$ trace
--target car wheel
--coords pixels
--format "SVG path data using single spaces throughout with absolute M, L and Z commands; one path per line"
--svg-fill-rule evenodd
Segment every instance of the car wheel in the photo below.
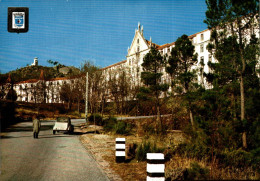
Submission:
M 74 132 L 74 127 L 75 126 L 71 125 L 69 131 L 70 135 L 71 134 Z
M 55 135 L 55 130 L 53 130 L 53 134 Z

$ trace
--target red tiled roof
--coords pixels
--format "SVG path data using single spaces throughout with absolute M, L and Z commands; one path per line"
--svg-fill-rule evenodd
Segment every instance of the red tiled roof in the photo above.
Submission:
M 16 84 L 29 83 L 34 83 L 39 81 L 39 79 L 29 79 L 29 80 L 17 82 Z
M 208 31 L 210 29 L 207 29 L 202 31 L 189 36 L 187 37 L 192 38 L 193 38 L 198 34 Z
M 103 68 L 99 70 L 104 70 L 118 65 L 125 63 L 127 60 L 122 60 L 124 61 L 121 61 L 117 63 L 111 65 Z
M 80 75 L 82 76 L 69 77 L 71 78 L 66 77 L 62 77 L 52 78 L 45 81 L 54 81 L 63 80 L 67 80 L 76 78 L 81 77 L 86 75 Z M 42 79 L 28 79 L 30 80 L 21 81 L 16 83 L 16 84 L 29 83 L 35 83 L 39 81 L 40 80 Z
M 157 44 L 152 42 L 152 45 L 156 47 L 157 48 L 161 46 Z M 148 45 L 150 45 L 150 41 L 146 40 Z
M 72 78 L 64 77 L 59 77 L 55 78 L 52 78 L 47 81 L 52 81 L 65 80 L 71 79 Z
M 175 42 L 171 42 L 173 43 L 169 43 L 159 46 L 158 49 L 160 50 L 164 48 L 169 47 L 175 44 Z M 204 32 L 208 31 L 210 29 L 207 29 L 202 31 L 189 36 L 187 36 L 191 39 L 195 37 L 197 35 Z
M 164 48 L 169 47 L 175 44 L 175 42 L 171 42 L 173 43 L 169 43 L 159 46 L 158 49 L 160 50 Z

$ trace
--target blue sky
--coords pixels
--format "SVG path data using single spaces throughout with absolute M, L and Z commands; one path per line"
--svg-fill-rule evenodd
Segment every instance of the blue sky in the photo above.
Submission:
M 79 67 L 84 60 L 91 61 L 97 66 L 104 67 L 126 59 L 128 45 L 130 46 L 139 21 L 144 27 L 144 37 L 149 40 L 151 35 L 153 42 L 160 45 L 173 42 L 183 34 L 191 35 L 208 28 L 204 23 L 206 7 L 205 0 L 36 0 L 0 0 L 0 72 L 3 73 L 23 67 L 33 62 L 34 57 L 38 57 L 39 65 L 50 66 L 46 60 L 57 61 L 64 65 Z M 29 7 L 29 31 L 26 33 L 9 33 L 7 30 L 7 11 L 8 7 Z

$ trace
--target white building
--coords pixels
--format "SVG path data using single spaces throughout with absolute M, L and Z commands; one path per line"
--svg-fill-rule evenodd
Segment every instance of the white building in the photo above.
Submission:
M 31 65 L 32 66 L 38 66 L 38 58 L 36 57 L 35 56 L 34 61 Z
M 145 39 L 143 26 L 141 27 L 139 22 L 138 29 L 135 30 L 135 34 L 131 44 L 127 51 L 126 60 L 117 63 L 104 68 L 101 70 L 105 71 L 105 74 L 114 70 L 118 70 L 119 66 L 121 68 L 128 69 L 129 75 L 131 75 L 132 80 L 132 84 L 135 85 L 140 84 L 141 80 L 142 65 L 144 57 L 150 50 L 152 46 L 156 47 L 160 51 L 162 56 L 166 55 L 170 55 L 171 50 L 175 46 L 175 42 L 167 43 L 163 45 L 158 45 L 152 42 L 151 36 L 149 40 Z M 204 64 L 203 71 L 207 73 L 210 71 L 208 65 L 207 65 L 209 61 L 214 62 L 214 57 L 210 54 L 206 48 L 208 43 L 210 42 L 210 35 L 211 31 L 208 29 L 189 36 L 190 39 L 195 47 L 195 51 L 198 55 L 198 62 L 195 69 Z M 202 74 L 198 73 L 198 82 L 206 87 L 209 87 L 206 82 Z M 163 71 L 164 73 L 162 77 L 162 81 L 169 83 L 171 79 L 164 69 Z M 106 76 L 109 77 L 109 75 Z

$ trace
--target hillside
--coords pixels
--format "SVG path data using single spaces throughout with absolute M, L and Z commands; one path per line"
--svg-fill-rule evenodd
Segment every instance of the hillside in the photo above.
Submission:
M 41 71 L 42 69 L 44 72 L 44 76 L 45 80 L 52 79 L 50 78 L 65 77 L 69 77 L 74 76 L 80 74 L 80 70 L 78 68 L 71 66 L 56 66 L 52 67 L 42 66 L 38 65 L 40 66 L 29 66 L 14 70 L 9 72 L 5 74 L 0 74 L 0 83 L 5 83 L 10 73 L 12 82 L 17 82 L 24 81 L 30 79 L 39 79 Z

